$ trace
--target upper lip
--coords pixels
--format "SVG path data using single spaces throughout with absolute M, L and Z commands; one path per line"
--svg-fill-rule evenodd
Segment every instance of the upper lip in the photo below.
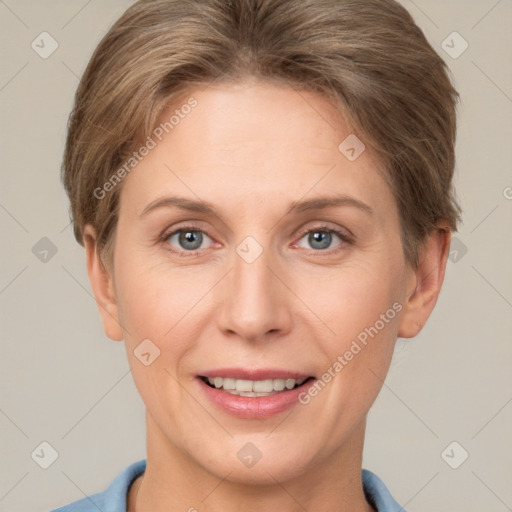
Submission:
M 297 380 L 301 379 L 305 379 L 313 375 L 304 373 L 282 369 L 273 368 L 259 369 L 227 368 L 220 368 L 205 371 L 200 373 L 199 376 L 204 377 L 224 377 L 238 379 L 251 380 L 255 381 L 259 380 L 276 379 L 293 379 Z

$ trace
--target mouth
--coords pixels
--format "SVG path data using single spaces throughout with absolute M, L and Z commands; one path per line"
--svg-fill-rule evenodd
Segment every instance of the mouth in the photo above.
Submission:
M 301 386 L 308 381 L 315 377 L 291 378 L 277 378 L 258 380 L 238 379 L 230 377 L 223 377 L 219 376 L 211 377 L 200 376 L 204 383 L 210 387 L 236 396 L 251 397 L 263 397 L 272 396 L 284 392 L 293 390 Z
M 300 396 L 316 381 L 316 377 L 293 372 L 273 370 L 259 370 L 225 369 L 211 371 L 201 375 L 197 375 L 196 381 L 205 397 L 216 407 L 231 416 L 245 419 L 262 420 L 279 414 L 299 403 Z

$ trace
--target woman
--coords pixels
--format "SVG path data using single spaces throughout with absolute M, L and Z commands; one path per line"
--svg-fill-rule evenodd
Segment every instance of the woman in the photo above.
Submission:
M 452 193 L 457 96 L 443 63 L 405 9 L 392 0 L 162 0 L 135 3 L 109 31 L 97 48 L 79 85 L 69 127 L 63 170 L 77 240 L 85 246 L 88 272 L 107 337 L 124 342 L 133 377 L 146 407 L 147 459 L 132 464 L 103 492 L 57 510 L 62 511 L 232 511 L 236 510 L 403 511 L 378 476 L 361 467 L 366 417 L 387 373 L 397 337 L 414 338 L 431 314 L 442 286 L 451 233 L 458 226 L 459 210 Z

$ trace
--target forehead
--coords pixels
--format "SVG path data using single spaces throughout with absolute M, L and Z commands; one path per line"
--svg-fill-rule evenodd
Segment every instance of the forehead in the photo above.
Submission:
M 215 195 L 219 201 L 248 200 L 279 203 L 288 194 L 291 200 L 315 192 L 324 194 L 335 189 L 372 201 L 383 199 L 382 187 L 387 188 L 378 164 L 367 149 L 362 151 L 364 138 L 357 137 L 342 115 L 326 97 L 314 92 L 271 84 L 251 82 L 234 84 L 218 84 L 192 89 L 161 114 L 151 138 L 155 142 L 154 146 L 129 175 L 122 196 L 130 196 L 130 203 L 135 195 L 139 210 L 156 196 L 171 192 L 197 198 Z
M 194 97 L 198 104 L 189 115 L 180 121 L 180 125 L 173 129 L 176 143 L 194 145 L 195 140 L 211 151 L 216 151 L 220 155 L 224 152 L 228 152 L 231 159 L 236 158 L 238 154 L 252 154 L 257 159 L 262 160 L 269 155 L 284 154 L 290 158 L 302 147 L 301 153 L 308 153 L 308 161 L 319 161 L 332 160 L 332 150 L 336 148 L 344 135 L 351 132 L 342 115 L 327 98 L 317 93 L 268 83 L 250 81 L 248 82 L 210 85 L 205 88 L 193 90 L 177 104 L 177 109 L 189 98 Z M 160 122 L 164 123 L 176 106 L 174 105 L 160 116 Z M 263 155 L 257 152 L 263 148 L 267 149 Z M 288 152 L 291 148 L 295 149 L 294 153 Z

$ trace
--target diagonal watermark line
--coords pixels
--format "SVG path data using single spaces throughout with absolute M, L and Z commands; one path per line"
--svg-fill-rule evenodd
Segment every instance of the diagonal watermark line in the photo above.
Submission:
M 83 495 L 86 498 L 95 506 L 95 508 L 101 512 L 107 512 L 107 511 L 103 509 L 98 507 L 98 506 L 72 479 L 62 470 L 61 469 L 61 473 L 78 489 Z
M 280 482 L 267 470 L 266 471 L 269 475 L 280 488 L 294 500 L 301 509 L 307 512 L 307 510 Z
M 385 383 L 383 379 L 379 376 L 370 368 L 369 367 L 369 371 L 373 373 L 377 379 L 379 379 L 383 385 L 417 418 L 435 437 L 439 439 L 439 437 L 433 429 L 421 418 L 415 413 L 411 407 L 407 404 L 392 390 L 390 386 Z
M 61 62 L 72 75 L 79 81 L 80 81 L 80 77 L 67 63 L 62 60 L 61 61 Z M 98 97 L 94 99 L 99 101 L 107 108 L 105 109 L 110 110 L 110 106 L 106 103 L 104 99 L 100 97 Z M 112 133 L 108 131 L 105 127 L 101 126 L 97 126 L 95 127 L 104 131 L 110 135 L 114 135 Z
M 314 107 L 299 91 L 299 90 L 296 85 L 291 82 L 292 81 L 287 80 L 288 84 L 289 84 L 290 88 L 294 89 L 294 90 L 298 96 L 299 95 L 302 99 L 316 114 L 332 128 L 332 130 L 336 132 L 336 128 Z M 284 60 L 290 60 L 288 59 L 281 59 Z
M 489 280 L 484 277 L 472 264 L 471 266 L 478 275 L 495 291 L 508 305 L 512 307 L 512 303 L 506 298 L 491 284 Z
M 62 60 L 61 59 L 61 63 L 69 70 L 71 74 L 77 78 L 77 80 L 80 80 L 80 78 L 78 74 L 67 64 Z
M 299 199 L 299 201 L 301 200 L 315 187 L 336 167 L 335 163 L 331 168 L 329 168 L 327 172 L 316 181 Z M 271 231 L 274 227 L 280 223 L 285 216 L 283 215 L 278 221 L 267 230 L 267 233 Z
M 480 476 L 475 473 L 475 471 L 472 471 L 472 472 L 475 476 L 491 493 L 503 504 L 510 510 L 512 509 L 504 500 L 499 497 L 497 493 L 493 490 L 482 480 Z
M 512 98 L 505 93 L 499 86 L 499 85 L 490 78 L 474 61 L 471 61 L 474 66 L 494 85 L 509 101 L 510 102 L 512 103 Z
M 0 499 L 0 503 L 18 484 L 30 473 L 28 472 L 18 480 Z
M 62 436 L 61 440 L 65 439 L 71 431 L 75 429 L 75 428 L 93 409 L 108 395 L 131 371 L 131 369 L 127 369 L 129 370 L 125 373 L 98 399 L 93 405 L 75 424 Z
M 199 400 L 186 389 L 177 378 L 172 375 L 165 367 L 164 369 L 173 380 L 178 383 L 178 384 L 198 405 L 217 423 L 230 437 L 234 437 L 233 436 L 215 417 L 201 404 Z
M 440 473 L 438 472 L 424 485 L 397 511 L 399 512 L 403 511 L 406 512 L 405 507 L 406 506 L 412 501 L 413 501 L 415 497 L 423 491 L 438 475 Z
M 28 235 L 29 233 L 29 232 L 21 223 L 6 207 L 1 204 L 0 203 L 0 207 L 17 223 Z
M 496 4 L 483 15 L 471 28 L 471 30 L 472 30 L 487 17 L 490 13 L 492 11 L 500 4 L 502 0 L 498 0 Z
M 283 423 L 292 413 L 292 411 L 290 411 L 272 430 L 264 437 L 267 438 Z
M 2 409 L 1 410 L 0 408 L 0 413 L 1 413 L 18 429 L 28 440 L 29 436 L 10 418 Z
M 178 175 L 170 166 L 165 163 L 163 165 L 171 172 L 172 172 L 177 179 L 194 195 L 199 201 L 203 201 L 202 200 L 195 191 L 193 191 L 189 185 L 179 176 Z M 223 221 L 219 216 L 215 214 L 215 216 L 224 227 L 231 233 L 232 233 L 232 231 Z
M 511 398 L 489 419 L 472 437 L 471 440 L 472 440 L 478 435 L 496 418 L 502 411 L 512 400 L 512 398 Z
M 93 300 L 96 300 L 94 296 L 83 284 L 74 276 L 62 265 L 61 264 L 62 269 L 82 288 Z
M 60 28 L 63 29 L 84 10 L 85 8 L 92 0 L 88 0 L 69 20 Z
M 28 265 L 27 265 L 8 283 L 4 287 L 0 292 L 0 296 L 18 277 L 28 268 Z
M 217 282 L 213 284 L 211 288 L 204 293 L 190 308 L 185 314 L 183 314 L 181 318 L 170 328 L 168 330 L 164 335 L 164 337 L 167 336 L 170 331 L 175 328 L 178 323 L 194 309 L 205 296 L 209 294 L 214 287 L 223 279 L 224 279 L 227 274 L 234 268 L 232 267 L 220 278 L 219 278 Z
M 8 81 L 0 88 L 0 92 L 3 91 L 4 88 L 11 82 L 28 66 L 29 62 L 26 62 Z
M 336 335 L 336 333 L 317 315 L 299 296 L 280 278 L 267 264 L 266 266 L 279 281 L 298 299 L 316 318 L 334 335 Z
M 60 233 L 63 233 L 69 226 L 73 224 L 73 221 L 70 221 L 61 231 L 60 229 Z
M 69 271 L 62 264 L 61 267 L 89 296 L 93 299 L 96 304 L 100 307 L 114 320 L 118 323 L 123 330 L 125 330 L 127 334 L 131 334 L 125 326 L 121 324 L 119 320 L 112 315 L 104 306 L 101 302 L 97 301 L 94 295 Z
M 220 486 L 230 475 L 233 471 L 231 471 L 222 479 L 221 479 L 217 485 L 201 500 L 201 504 L 202 503 Z M 191 510 L 190 508 L 189 510 Z
M 28 30 L 29 28 L 29 27 L 23 20 L 19 15 L 14 12 L 12 8 L 7 5 L 4 0 L 0 0 L 0 4 L 4 5 Z
M 426 12 L 419 7 L 419 5 L 412 0 L 408 0 L 429 20 L 438 30 L 439 28 L 439 27 L 434 21 L 431 17 L 428 16 Z
M 474 232 L 492 213 L 500 206 L 498 205 L 497 205 L 479 222 L 470 232 L 470 234 Z

